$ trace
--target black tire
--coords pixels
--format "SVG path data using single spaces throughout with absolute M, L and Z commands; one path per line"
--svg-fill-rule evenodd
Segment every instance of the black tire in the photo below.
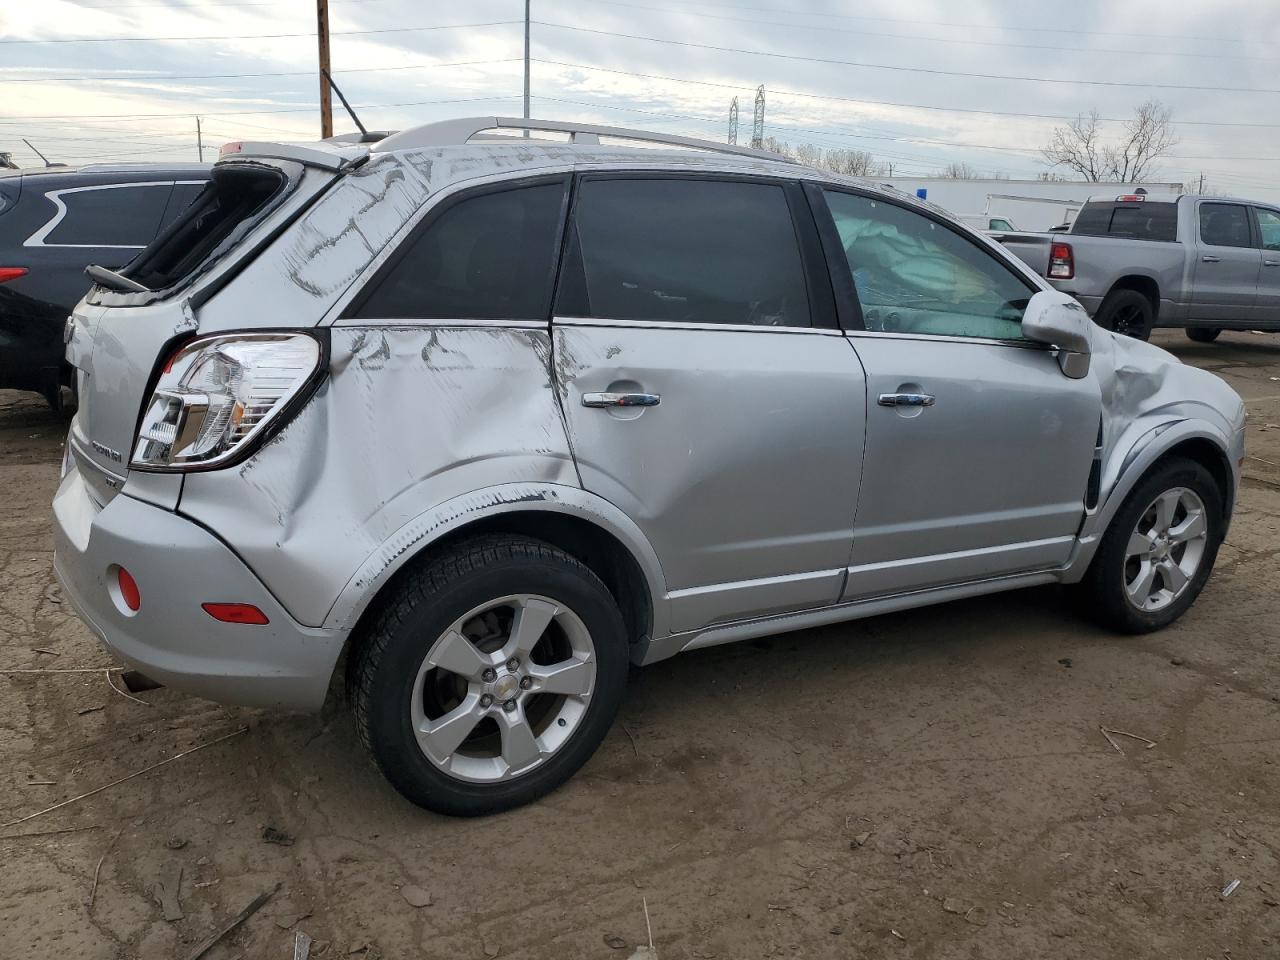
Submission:
M 1186 459 L 1174 458 L 1156 464 L 1131 492 L 1112 519 L 1079 589 L 1086 612 L 1102 624 L 1120 632 L 1135 634 L 1161 629 L 1179 618 L 1194 602 L 1210 576 L 1222 538 L 1223 524 L 1223 505 L 1222 494 L 1214 478 L 1202 465 Z M 1140 610 L 1127 596 L 1125 571 L 1129 540 L 1148 508 L 1161 493 L 1179 487 L 1191 489 L 1203 502 L 1207 532 L 1201 559 L 1185 590 L 1166 606 L 1156 611 Z
M 623 618 L 610 592 L 588 567 L 559 549 L 541 541 L 513 535 L 488 535 L 454 545 L 407 573 L 380 603 L 366 632 L 358 640 L 348 672 L 348 693 L 358 734 L 384 776 L 411 802 L 438 813 L 459 816 L 486 815 L 529 803 L 558 787 L 587 761 L 607 734 L 624 697 L 630 659 Z M 494 783 L 477 783 L 455 778 L 427 758 L 414 737 L 410 706 L 417 674 L 435 639 L 460 617 L 492 600 L 523 593 L 549 597 L 573 610 L 589 633 L 597 672 L 586 710 L 564 744 L 526 773 Z
M 1132 289 L 1118 289 L 1110 292 L 1105 298 L 1095 317 L 1096 323 L 1104 328 L 1138 340 L 1148 340 L 1156 316 L 1150 300 L 1140 292 Z
M 1215 341 L 1223 330 L 1218 327 L 1190 327 L 1185 329 L 1186 336 L 1191 340 L 1198 343 L 1210 343 Z

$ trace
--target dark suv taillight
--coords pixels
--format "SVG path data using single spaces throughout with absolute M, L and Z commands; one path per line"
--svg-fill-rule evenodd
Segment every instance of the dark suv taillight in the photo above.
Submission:
M 19 278 L 28 274 L 28 269 L 24 267 L 0 267 L 0 283 L 5 282 Z
M 1074 267 L 1073 250 L 1069 243 L 1056 242 L 1051 244 L 1050 256 L 1047 276 L 1052 279 L 1074 279 Z

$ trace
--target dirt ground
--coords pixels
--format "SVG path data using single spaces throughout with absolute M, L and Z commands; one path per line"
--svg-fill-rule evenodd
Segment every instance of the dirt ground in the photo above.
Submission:
M 1229 538 L 1205 594 L 1177 626 L 1141 639 L 1110 636 L 1075 616 L 1065 590 L 1024 591 L 684 655 L 641 672 L 617 725 L 595 758 L 563 789 L 532 807 L 486 820 L 447 820 L 402 801 L 365 760 L 344 709 L 314 718 L 222 707 L 161 688 L 126 700 L 98 672 L 0 675 L 0 957 L 185 958 L 261 892 L 280 889 L 262 909 L 208 953 L 210 960 L 289 957 L 297 930 L 317 940 L 311 955 L 327 958 L 627 958 L 651 937 L 662 959 L 771 957 L 948 958 L 1257 958 L 1280 956 L 1280 649 L 1280 335 L 1230 334 L 1207 346 L 1166 331 L 1157 342 L 1226 378 L 1250 403 L 1247 475 Z M 63 602 L 52 574 L 49 502 L 56 487 L 64 427 L 31 395 L 0 392 L 0 670 L 99 667 L 111 662 Z M 248 726 L 240 734 L 24 823 L 12 822 Z M 155 892 L 180 867 L 180 920 L 165 921 Z M 426 890 L 430 904 L 411 906 L 403 886 Z M 291 845 L 263 841 L 266 825 L 288 833 Z M 1153 740 L 1117 736 L 1118 753 L 1100 726 Z

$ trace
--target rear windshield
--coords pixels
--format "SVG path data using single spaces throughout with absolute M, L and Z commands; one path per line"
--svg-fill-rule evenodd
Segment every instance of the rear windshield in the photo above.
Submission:
M 1073 234 L 1157 241 L 1172 241 L 1176 240 L 1177 212 L 1176 203 L 1143 201 L 1127 203 L 1100 201 L 1086 203 L 1077 216 L 1071 230 Z
M 172 287 L 192 277 L 203 267 L 209 266 L 238 243 L 288 189 L 290 180 L 283 171 L 271 166 L 237 163 L 216 165 L 213 169 L 212 178 L 182 215 L 172 222 L 124 272 L 127 276 L 151 290 L 158 291 Z

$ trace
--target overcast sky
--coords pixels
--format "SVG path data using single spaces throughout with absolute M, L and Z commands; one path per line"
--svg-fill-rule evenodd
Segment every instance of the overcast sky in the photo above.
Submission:
M 964 161 L 981 172 L 1033 178 L 1046 169 L 1037 151 L 1062 119 L 1095 109 L 1105 118 L 1125 118 L 1149 96 L 1171 106 L 1180 142 L 1153 179 L 1199 182 L 1217 191 L 1280 201 L 1280 4 L 1270 0 L 1075 0 L 969 0 L 749 0 L 681 3 L 674 0 L 532 0 L 533 116 L 646 127 L 724 140 L 733 96 L 741 107 L 739 142 L 749 142 L 756 86 L 767 88 L 765 133 L 786 141 L 866 149 L 904 175 L 930 175 L 949 162 Z M 24 164 L 37 163 L 23 136 L 53 160 L 196 159 L 195 114 L 203 118 L 206 145 L 241 138 L 315 138 L 319 135 L 314 1 L 297 0 L 7 0 L 0 15 L 0 147 Z M 480 0 L 448 5 L 399 0 L 330 0 L 333 73 L 368 127 L 393 129 L 452 116 L 520 114 L 523 0 Z M 337 130 L 353 129 L 334 101 Z

